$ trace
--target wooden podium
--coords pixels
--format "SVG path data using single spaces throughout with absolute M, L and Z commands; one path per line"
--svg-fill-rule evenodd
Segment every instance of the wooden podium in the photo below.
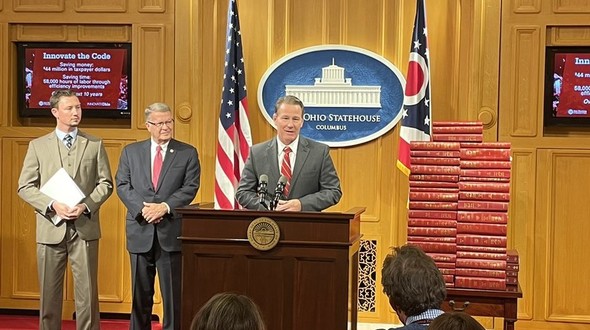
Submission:
M 182 293 L 182 329 L 189 329 L 192 318 L 204 303 L 216 293 L 229 292 L 244 294 L 252 298 L 260 307 L 268 329 L 296 330 L 307 329 L 347 329 L 348 322 L 352 322 L 350 329 L 355 330 L 357 321 L 358 254 L 360 239 L 360 216 L 365 208 L 354 208 L 346 212 L 290 212 L 235 210 L 215 210 L 212 205 L 201 204 L 177 209 L 183 219 L 181 239 L 183 260 Z M 261 251 L 254 248 L 248 240 L 248 228 L 251 222 L 262 217 L 272 219 L 278 226 L 281 235 L 276 246 L 268 251 Z

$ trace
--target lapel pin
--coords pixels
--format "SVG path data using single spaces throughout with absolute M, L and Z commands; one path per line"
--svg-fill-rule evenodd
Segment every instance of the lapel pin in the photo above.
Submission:
M 174 151 L 174 149 L 170 149 L 170 153 L 173 153 Z

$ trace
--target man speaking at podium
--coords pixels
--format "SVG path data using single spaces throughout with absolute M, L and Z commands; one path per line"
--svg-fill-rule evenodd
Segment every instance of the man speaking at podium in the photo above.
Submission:
M 327 145 L 299 136 L 303 124 L 304 104 L 295 96 L 288 95 L 280 98 L 276 103 L 273 118 L 277 131 L 276 138 L 252 146 L 242 174 L 236 194 L 237 201 L 244 207 L 250 209 L 263 209 L 267 208 L 279 211 L 321 211 L 335 204 L 340 200 L 342 193 L 339 180 Z M 264 182 L 267 177 L 268 187 Z

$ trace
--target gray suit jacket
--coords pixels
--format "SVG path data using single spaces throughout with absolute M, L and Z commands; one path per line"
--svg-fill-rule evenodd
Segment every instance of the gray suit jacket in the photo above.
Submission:
M 53 131 L 30 142 L 19 180 L 18 195 L 36 209 L 36 235 L 38 243 L 49 244 L 57 244 L 63 240 L 66 230 L 65 221 L 58 226 L 54 225 L 50 218 L 55 213 L 47 211 L 47 207 L 52 199 L 38 190 L 62 167 L 59 148 L 62 142 L 58 141 L 57 134 Z M 75 220 L 75 227 L 80 237 L 84 240 L 100 239 L 99 208 L 111 194 L 113 189 L 110 167 L 107 155 L 101 140 L 97 138 L 78 131 L 77 138 L 71 150 L 74 154 L 74 162 L 71 168 L 65 168 L 86 196 L 82 202 L 88 206 L 90 214 L 85 213 Z
M 300 136 L 292 177 L 288 199 L 300 199 L 303 211 L 320 211 L 337 203 L 342 195 L 339 179 L 329 153 L 329 146 Z M 260 175 L 265 174 L 269 177 L 268 191 L 273 193 L 280 177 L 280 172 L 278 164 L 278 157 L 277 142 L 276 137 L 268 141 L 252 146 L 242 174 L 236 194 L 237 201 L 244 207 L 250 209 L 259 209 L 259 200 L 256 192 Z
M 193 146 L 173 139 L 169 141 L 157 189 L 152 188 L 151 171 L 151 156 L 150 152 L 151 140 L 149 139 L 128 145 L 122 151 L 116 176 L 117 194 L 128 210 L 126 218 L 127 248 L 130 253 L 142 253 L 147 252 L 152 248 L 154 233 L 156 229 L 160 245 L 165 252 L 181 251 L 181 242 L 177 239 L 181 233 L 181 218 L 175 211 L 176 208 L 189 205 L 194 198 L 200 185 L 200 164 L 197 151 Z M 146 222 L 141 215 L 141 211 L 144 206 L 142 202 L 166 202 L 171 210 L 171 214 L 166 214 L 160 223 L 153 225 Z

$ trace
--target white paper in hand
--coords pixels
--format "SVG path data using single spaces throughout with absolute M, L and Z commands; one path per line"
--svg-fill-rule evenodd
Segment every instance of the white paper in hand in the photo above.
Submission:
M 63 168 L 60 168 L 40 189 L 41 192 L 49 196 L 54 200 L 72 207 L 76 206 L 81 201 L 86 197 L 84 193 L 80 189 L 75 182 Z M 52 221 L 57 225 L 62 219 L 56 215 L 52 217 Z

